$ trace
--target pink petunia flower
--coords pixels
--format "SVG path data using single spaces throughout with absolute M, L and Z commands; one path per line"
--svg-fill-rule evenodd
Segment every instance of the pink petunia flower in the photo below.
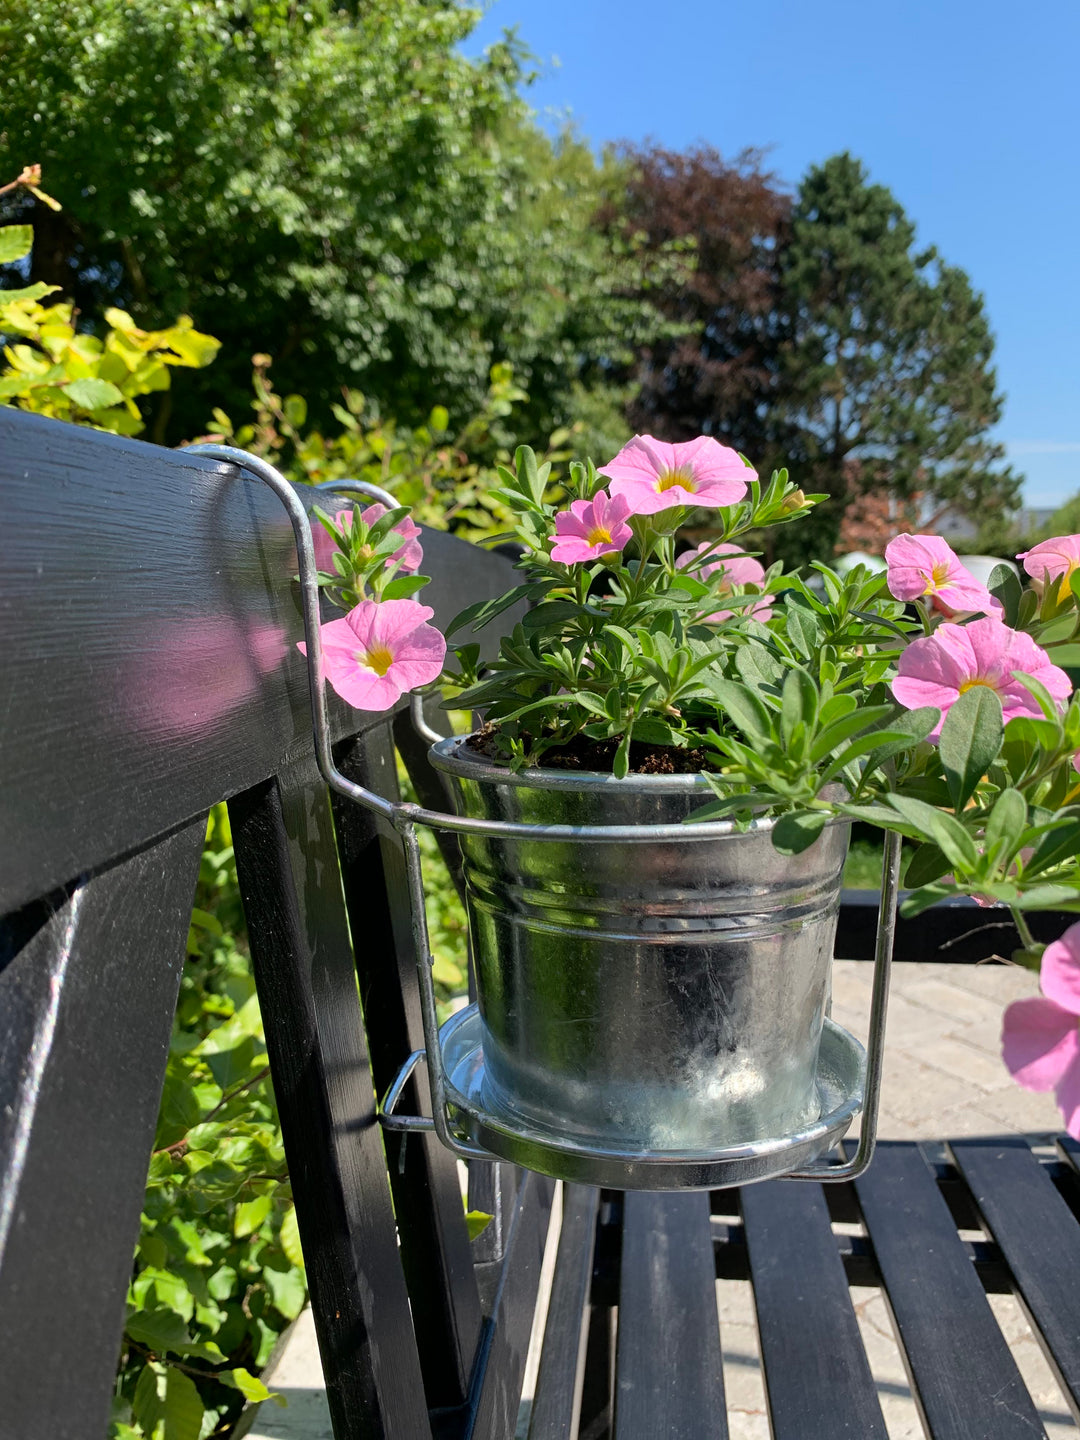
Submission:
M 623 497 L 611 497 L 602 489 L 594 495 L 591 501 L 579 500 L 571 502 L 569 511 L 558 512 L 555 517 L 556 533 L 552 543 L 552 559 L 560 563 L 571 564 L 594 560 L 603 555 L 620 552 L 632 537 L 631 527 L 625 522 L 631 508 Z
M 423 551 L 418 539 L 422 531 L 407 515 L 394 528 L 395 533 L 399 534 L 405 542 L 392 556 L 392 561 L 399 562 L 402 574 L 418 573 L 423 557 Z M 317 569 L 331 574 L 335 573 L 332 558 L 337 547 L 332 537 L 318 521 L 314 521 L 311 528 Z M 379 502 L 375 502 L 361 511 L 361 520 L 370 526 L 387 513 L 387 507 Z M 352 523 L 352 509 L 338 511 L 333 518 L 338 527 L 344 531 L 350 530 Z
M 1056 537 L 1038 544 L 1028 551 L 1019 554 L 1015 557 L 1023 562 L 1025 571 L 1041 588 L 1048 581 L 1060 577 L 1059 595 L 1067 593 L 1071 575 L 1080 565 L 1080 534 L 1061 537 Z
M 672 444 L 646 436 L 636 436 L 598 473 L 609 477 L 613 496 L 624 496 L 629 504 L 631 514 L 648 515 L 676 506 L 696 506 L 714 508 L 735 504 L 745 497 L 748 479 L 756 478 L 756 472 L 748 468 L 734 450 L 720 445 L 715 439 L 703 436 L 686 443 Z
M 1060 939 L 1048 945 L 1042 956 L 1040 975 L 1041 996 L 1011 1002 L 1003 1017 L 1002 1046 L 1004 1063 L 1013 1077 L 1022 1087 L 1035 1091 L 1053 1090 L 1069 1134 L 1080 1141 L 1080 959 L 1080 922 L 1071 926 Z
M 1034 696 L 1013 676 L 1012 671 L 1023 671 L 1039 680 L 1062 708 L 1073 692 L 1069 678 L 1028 635 L 1008 628 L 997 616 L 988 616 L 965 625 L 942 623 L 932 635 L 911 642 L 900 657 L 898 677 L 890 685 L 895 698 L 906 708 L 937 706 L 942 712 L 941 720 L 929 738 L 936 741 L 947 712 L 959 697 L 977 684 L 993 689 L 1000 697 L 1006 722 L 1017 715 L 1041 716 L 1041 710 Z
M 435 614 L 431 608 L 407 598 L 377 602 L 365 599 L 344 617 L 321 625 L 326 679 L 341 698 L 359 710 L 374 711 L 390 710 L 402 695 L 436 679 L 442 671 L 447 646 L 443 635 L 427 622 Z M 306 642 L 298 642 L 298 648 L 306 654 Z
M 675 561 L 676 567 L 684 569 L 693 566 L 693 574 L 702 581 L 719 571 L 723 572 L 718 594 L 727 595 L 735 593 L 735 587 L 750 584 L 761 586 L 766 572 L 760 562 L 744 553 L 738 544 L 728 542 L 713 546 L 706 542 L 696 548 L 681 555 Z M 724 610 L 703 617 L 706 622 L 719 623 L 737 613 L 741 616 L 751 615 L 762 622 L 772 617 L 771 601 L 774 597 L 764 594 L 759 601 L 738 611 Z M 710 557 L 698 567 L 694 562 L 707 551 Z
M 887 582 L 890 593 L 898 600 L 911 601 L 929 597 L 933 608 L 948 617 L 958 614 L 1000 609 L 987 589 L 966 568 L 945 541 L 940 536 L 903 534 L 896 537 L 886 546 L 885 557 L 888 567 Z

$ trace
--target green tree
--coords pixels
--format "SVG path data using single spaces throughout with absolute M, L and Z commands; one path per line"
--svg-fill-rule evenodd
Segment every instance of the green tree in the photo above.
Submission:
M 244 404 L 251 353 L 272 352 L 283 389 L 303 391 L 323 417 L 343 385 L 358 386 L 400 419 L 425 417 L 436 398 L 460 414 L 480 408 L 492 364 L 507 361 L 530 396 L 529 420 L 545 433 L 567 419 L 574 386 L 632 337 L 608 262 L 609 249 L 588 225 L 604 176 L 585 146 L 550 141 L 534 126 L 520 93 L 524 55 L 513 41 L 497 44 L 475 62 L 458 51 L 480 12 L 429 0 L 131 0 L 11 0 L 0 7 L 0 143 L 41 158 L 65 211 L 55 215 L 22 196 L 15 219 L 33 218 L 37 230 L 32 279 L 61 285 L 85 314 L 116 305 L 149 330 L 182 312 L 223 341 L 213 381 L 186 386 L 169 424 L 164 409 L 153 428 L 154 439 L 194 434 L 214 401 L 236 411 Z
M 1000 418 L 1003 402 L 992 363 L 993 339 L 982 300 L 964 271 L 944 262 L 933 247 L 918 249 L 914 226 L 887 187 L 870 183 L 861 162 L 843 153 L 810 170 L 800 185 L 792 217 L 790 238 L 779 254 L 780 298 L 784 332 L 773 414 L 786 443 L 787 457 L 800 484 L 836 497 L 797 538 L 827 555 L 838 529 L 844 498 L 854 486 L 906 497 L 919 492 L 936 507 L 954 507 L 981 518 L 1010 510 L 1018 503 L 1020 479 L 1001 465 L 1004 449 L 988 437 L 988 429 Z
M 688 264 L 668 273 L 655 295 L 669 332 L 652 334 L 638 352 L 639 390 L 629 412 L 634 423 L 672 441 L 707 432 L 747 453 L 765 473 L 786 463 L 802 488 L 835 496 L 782 538 L 790 562 L 832 554 L 847 498 L 866 490 L 906 500 L 918 493 L 935 509 L 953 506 L 999 528 L 1018 501 L 1019 479 L 1000 464 L 1004 450 L 987 436 L 1003 408 L 992 363 L 993 341 L 983 303 L 963 271 L 917 245 L 914 226 L 888 188 L 870 183 L 862 164 L 845 153 L 809 170 L 792 202 L 752 151 L 728 163 L 714 150 L 703 148 L 679 154 L 655 149 L 628 153 L 631 171 L 620 210 L 601 216 L 602 225 L 640 230 L 648 248 L 685 244 Z

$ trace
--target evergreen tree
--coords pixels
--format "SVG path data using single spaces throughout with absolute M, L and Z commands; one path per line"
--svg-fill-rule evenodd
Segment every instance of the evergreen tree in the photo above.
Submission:
M 836 500 L 818 511 L 818 525 L 803 534 L 823 554 L 836 535 L 844 498 L 852 486 L 906 497 L 921 491 L 935 510 L 952 506 L 981 519 L 1017 505 L 1020 480 L 1000 464 L 1004 451 L 986 433 L 1000 417 L 1003 403 L 992 364 L 993 340 L 982 299 L 963 270 L 945 263 L 934 248 L 917 248 L 914 226 L 887 187 L 869 183 L 864 167 L 847 153 L 812 168 L 801 183 L 792 216 L 790 235 L 779 256 L 783 340 L 773 416 L 786 441 L 792 465 L 804 488 L 828 492 Z

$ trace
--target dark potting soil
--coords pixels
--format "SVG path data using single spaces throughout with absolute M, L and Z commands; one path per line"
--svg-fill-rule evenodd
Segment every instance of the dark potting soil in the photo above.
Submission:
M 631 741 L 629 756 L 629 774 L 690 774 L 715 769 L 714 756 L 700 748 L 689 749 Z M 539 763 L 539 768 L 610 773 L 618 746 L 617 740 L 598 741 L 579 736 L 565 746 L 545 751 Z M 488 724 L 467 738 L 466 745 L 487 759 L 496 761 L 500 758 L 495 743 L 496 726 Z

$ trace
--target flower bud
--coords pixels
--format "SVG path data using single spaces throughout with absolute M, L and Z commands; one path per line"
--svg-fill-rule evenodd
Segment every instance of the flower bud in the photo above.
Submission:
M 795 513 L 807 507 L 807 502 L 804 492 L 799 488 L 786 495 L 781 503 L 781 514 L 786 515 Z

